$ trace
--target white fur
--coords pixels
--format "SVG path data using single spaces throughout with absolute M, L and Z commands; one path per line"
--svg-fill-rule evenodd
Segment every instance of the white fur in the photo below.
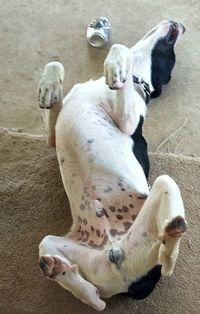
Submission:
M 169 23 L 164 21 L 151 31 L 131 49 L 121 45 L 113 45 L 104 63 L 104 72 L 105 76 L 95 81 L 91 80 L 85 83 L 75 85 L 66 97 L 62 101 L 62 82 L 64 78 L 64 70 L 62 65 L 57 62 L 49 63 L 46 67 L 39 85 L 39 98 L 40 106 L 44 108 L 53 107 L 46 111 L 47 139 L 48 144 L 52 146 L 56 143 L 56 149 L 63 183 L 69 199 L 73 220 L 73 227 L 66 237 L 46 236 L 41 242 L 39 248 L 39 257 L 48 259 L 52 263 L 61 262 L 66 272 L 61 272 L 53 279 L 77 297 L 97 310 L 105 309 L 105 303 L 100 297 L 108 297 L 121 292 L 126 292 L 131 283 L 138 278 L 144 275 L 157 264 L 161 262 L 163 275 L 172 275 L 179 249 L 180 237 L 168 237 L 165 231 L 166 225 L 178 216 L 184 217 L 184 207 L 178 186 L 171 178 L 165 175 L 156 179 L 150 192 L 143 170 L 132 152 L 133 143 L 129 135 L 135 131 L 141 114 L 144 118 L 146 114 L 146 106 L 144 98 L 138 93 L 132 80 L 132 73 L 140 76 L 149 84 L 152 92 L 151 77 L 151 61 L 150 56 L 152 48 L 158 38 L 165 36 L 169 28 Z M 121 181 L 132 196 L 138 209 L 136 213 L 137 217 L 126 233 L 116 236 L 111 233 L 111 228 L 122 230 L 123 225 L 110 211 L 108 216 L 97 217 L 104 207 L 108 212 L 109 205 L 126 207 L 127 196 L 123 199 L 124 192 L 120 187 Z M 81 221 L 87 221 L 86 232 L 91 224 L 98 231 L 96 236 L 92 230 L 87 241 L 84 234 L 81 239 L 78 229 L 81 214 Z M 119 265 L 110 262 L 108 255 L 110 248 L 115 248 L 115 253 L 123 252 Z M 141 194 L 149 195 L 145 201 L 137 198 Z M 89 243 L 90 236 L 93 241 L 97 241 L 96 247 L 92 247 Z M 100 243 L 99 231 L 105 242 Z M 82 201 L 86 194 L 85 209 Z M 165 240 L 165 246 L 161 241 Z

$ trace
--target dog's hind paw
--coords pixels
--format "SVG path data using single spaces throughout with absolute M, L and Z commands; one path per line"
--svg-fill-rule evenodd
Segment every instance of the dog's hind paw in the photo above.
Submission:
M 164 234 L 158 236 L 158 237 L 162 242 L 162 243 L 159 250 L 158 258 L 159 262 L 162 266 L 161 273 L 165 276 L 171 276 L 173 272 L 178 255 L 179 251 L 179 245 L 181 237 L 183 236 L 186 231 L 187 227 L 187 223 L 183 217 L 179 215 L 166 224 L 166 226 L 164 230 Z
M 165 236 L 173 238 L 182 237 L 183 235 L 186 231 L 187 227 L 187 223 L 183 217 L 181 216 L 177 216 L 170 222 L 169 222 L 165 228 Z
M 72 265 L 65 263 L 60 257 L 56 255 L 54 256 L 48 255 L 44 255 L 39 258 L 39 265 L 42 273 L 47 277 L 52 278 L 50 279 L 55 279 L 57 275 L 61 274 L 65 275 L 65 273 L 70 271 L 75 272 L 77 271 L 78 267 L 76 264 Z
M 45 109 L 51 109 L 54 104 L 55 104 L 59 101 L 60 93 L 61 91 L 62 93 L 62 84 L 64 77 L 64 69 L 61 63 L 57 62 L 50 62 L 45 66 L 44 71 L 44 72 L 38 86 L 38 101 L 40 108 Z
M 104 63 L 104 75 L 106 80 L 106 84 L 110 87 L 108 88 L 115 90 L 123 88 L 123 86 L 127 78 L 127 73 L 130 68 L 130 50 L 126 46 L 118 44 L 116 44 L 112 46 Z

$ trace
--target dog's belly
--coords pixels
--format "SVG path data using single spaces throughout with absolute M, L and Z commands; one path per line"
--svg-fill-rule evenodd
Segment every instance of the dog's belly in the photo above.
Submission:
M 133 143 L 131 138 L 120 131 L 103 108 L 97 105 L 89 107 L 89 105 L 76 111 L 76 120 L 70 125 L 71 118 L 66 107 L 66 116 L 63 127 L 70 126 L 65 134 L 70 140 L 74 154 L 73 160 L 77 162 L 76 166 L 77 168 L 76 177 L 74 177 L 75 173 L 70 173 L 71 164 L 67 165 L 67 157 L 65 161 L 66 177 L 71 178 L 67 183 L 68 198 L 74 201 L 72 208 L 74 220 L 71 238 L 79 242 L 89 246 L 102 248 L 111 241 L 117 241 L 127 233 L 142 206 L 149 191 L 145 177 L 142 169 L 132 152 L 132 147 Z
M 81 201 L 77 202 L 76 207 L 74 230 L 73 235 L 78 241 L 86 243 L 93 247 L 102 246 L 102 244 L 107 244 L 109 239 L 117 241 L 127 233 L 141 208 L 147 196 L 142 194 L 140 194 L 133 190 L 127 181 L 122 178 L 112 177 L 112 180 L 108 181 L 101 177 L 99 186 L 97 178 L 91 178 L 86 183 L 82 190 Z

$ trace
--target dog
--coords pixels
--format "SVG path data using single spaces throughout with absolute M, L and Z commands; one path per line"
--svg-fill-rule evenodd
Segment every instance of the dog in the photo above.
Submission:
M 75 85 L 63 100 L 64 66 L 58 62 L 51 62 L 46 65 L 38 89 L 38 101 L 43 113 L 47 132 L 46 137 L 48 146 L 55 146 L 63 184 L 69 200 L 73 222 L 70 232 L 62 237 L 50 235 L 43 238 L 39 246 L 39 264 L 43 274 L 71 292 L 83 302 L 101 312 L 107 304 L 100 298 L 107 298 L 120 293 L 142 298 L 150 293 L 161 275 L 170 276 L 173 272 L 179 250 L 180 241 L 187 228 L 182 197 L 178 185 L 167 175 L 158 176 L 150 190 L 148 185 L 149 161 L 146 142 L 142 133 L 143 125 L 150 97 L 158 97 L 162 91 L 162 86 L 169 82 L 175 61 L 174 46 L 186 29 L 179 23 L 165 20 L 152 29 L 137 43 L 130 49 L 122 44 L 113 44 L 104 63 L 104 76 L 97 80 Z

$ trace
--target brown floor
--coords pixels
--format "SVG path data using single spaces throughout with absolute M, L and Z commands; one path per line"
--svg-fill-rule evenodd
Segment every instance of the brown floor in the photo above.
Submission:
M 101 76 L 103 61 L 107 53 L 107 49 L 95 49 L 88 46 L 85 39 L 86 26 L 91 19 L 102 15 L 108 17 L 112 24 L 112 42 L 125 44 L 131 46 L 148 30 L 163 19 L 168 18 L 182 22 L 188 30 L 177 47 L 177 63 L 172 80 L 162 97 L 152 103 L 146 122 L 145 133 L 149 143 L 150 150 L 176 153 L 191 156 L 200 156 L 200 133 L 199 122 L 200 118 L 199 87 L 200 67 L 199 58 L 200 52 L 199 29 L 199 16 L 200 2 L 196 0 L 169 0 L 165 1 L 155 0 L 127 1 L 77 0 L 71 1 L 59 0 L 55 1 L 51 0 L 36 1 L 14 0 L 6 1 L 0 0 L 1 9 L 0 14 L 1 70 L 0 81 L 0 125 L 4 127 L 19 128 L 26 132 L 39 134 L 43 132 L 41 115 L 37 107 L 36 92 L 38 79 L 44 65 L 51 60 L 59 60 L 65 65 L 67 76 L 65 83 L 65 92 L 76 83 Z

